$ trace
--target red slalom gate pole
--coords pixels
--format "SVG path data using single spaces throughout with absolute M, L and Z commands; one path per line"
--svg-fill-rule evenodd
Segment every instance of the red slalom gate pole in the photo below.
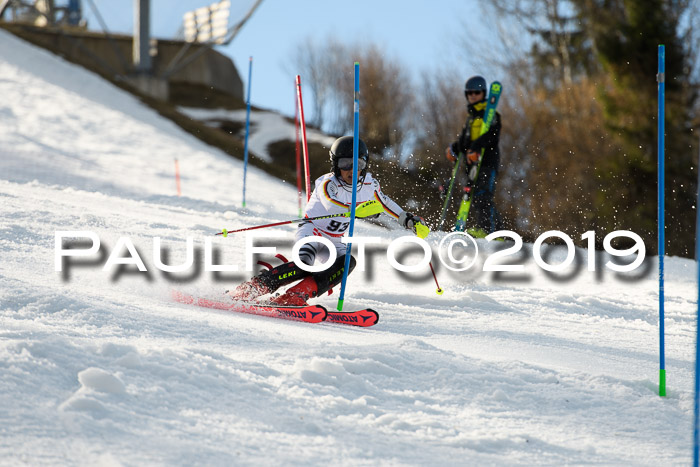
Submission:
M 296 75 L 296 83 L 300 123 L 304 157 L 305 179 L 307 198 L 307 202 L 310 198 L 311 193 L 310 186 L 310 176 L 308 154 L 308 149 L 304 116 L 302 96 L 300 75 Z
M 295 145 L 296 159 L 297 179 L 298 201 L 299 217 L 302 217 L 302 182 L 301 163 L 300 156 L 299 123 L 299 109 L 295 101 Z M 295 99 L 296 102 L 296 96 Z
M 176 184 L 177 196 L 181 196 L 181 187 L 180 180 L 179 167 L 179 163 L 177 158 L 175 158 L 175 172 Z

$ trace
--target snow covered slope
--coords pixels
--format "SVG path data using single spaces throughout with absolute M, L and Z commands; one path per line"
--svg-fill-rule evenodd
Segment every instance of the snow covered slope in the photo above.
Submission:
M 294 218 L 297 208 L 296 191 L 252 167 L 248 172 L 248 210 L 240 209 L 242 163 L 210 148 L 102 79 L 0 31 L 0 450 L 0 464 L 351 465 L 613 464 L 661 465 L 689 463 L 691 454 L 692 384 L 695 298 L 694 261 L 668 258 L 666 339 L 669 397 L 656 396 L 658 368 L 657 299 L 653 260 L 641 277 L 620 278 L 598 265 L 599 273 L 587 273 L 584 267 L 567 276 L 543 274 L 532 262 L 531 246 L 526 249 L 524 274 L 451 273 L 434 261 L 445 294 L 437 297 L 429 272 L 398 274 L 384 258 L 387 244 L 406 233 L 359 222 L 355 234 L 382 238 L 370 256 L 367 272 L 355 271 L 348 281 L 346 309 L 369 306 L 380 311 L 380 323 L 367 330 L 326 323 L 315 325 L 195 308 L 170 301 L 171 288 L 215 298 L 249 273 L 208 273 L 200 269 L 168 276 L 154 267 L 153 237 L 160 237 L 173 265 L 184 261 L 186 237 L 193 237 L 200 267 L 205 239 L 221 228 L 242 227 Z M 100 253 L 57 273 L 54 269 L 54 231 L 93 231 L 102 242 Z M 122 236 L 133 242 L 149 272 L 137 272 L 136 267 L 101 269 Z M 221 263 L 244 265 L 244 237 L 214 238 Z M 293 229 L 285 226 L 268 230 L 288 237 L 273 244 L 289 256 Z M 180 160 L 183 196 L 175 195 L 174 157 Z M 333 308 L 337 294 L 318 301 Z M 435 248 L 443 233 L 428 237 Z M 561 261 L 563 253 L 556 251 L 549 261 Z M 484 255 L 494 248 L 480 241 Z
M 296 137 L 294 125 L 288 123 L 283 116 L 273 111 L 251 111 L 249 143 L 250 152 L 266 162 L 272 162 L 272 158 L 268 152 L 268 146 L 273 143 L 282 140 L 294 141 Z M 207 109 L 180 107 L 180 112 L 194 119 L 200 120 L 213 127 L 218 127 L 220 121 L 236 121 L 244 124 L 246 120 L 246 110 Z M 308 142 L 319 142 L 327 147 L 331 146 L 335 139 L 314 129 L 308 128 L 306 135 Z M 239 136 L 244 137 L 244 132 Z

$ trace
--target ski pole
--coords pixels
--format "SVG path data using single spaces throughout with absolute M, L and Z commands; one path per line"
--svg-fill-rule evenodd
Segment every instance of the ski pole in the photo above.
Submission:
M 441 231 L 445 220 L 447 211 L 451 197 L 454 185 L 458 171 L 461 161 L 464 156 L 463 152 L 460 152 L 457 160 L 454 167 L 450 183 L 445 201 L 441 215 L 438 227 L 437 229 Z
M 433 277 L 437 287 L 436 293 L 439 295 L 441 295 L 445 292 L 444 291 L 439 285 L 434 268 L 432 264 L 432 261 L 430 261 L 429 264 Z
M 336 217 L 349 217 L 351 212 L 346 212 L 344 213 L 340 213 L 313 217 L 311 218 L 302 218 L 256 226 L 233 230 L 224 229 L 216 234 L 226 237 L 231 233 L 258 229 L 289 224 L 325 219 Z M 356 217 L 367 217 L 384 212 L 383 206 L 376 200 L 370 200 L 356 207 Z
M 430 229 L 422 223 L 418 222 L 415 226 L 415 233 L 419 238 L 424 239 L 429 235 Z M 429 265 L 435 282 L 437 287 L 436 293 L 439 295 L 442 295 L 444 291 L 439 285 L 434 268 L 431 261 L 429 261 Z

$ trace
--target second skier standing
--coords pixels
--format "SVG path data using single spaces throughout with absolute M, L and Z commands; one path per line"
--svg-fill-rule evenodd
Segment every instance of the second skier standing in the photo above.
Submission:
M 455 162 L 459 153 L 465 154 L 467 175 L 474 184 L 474 190 L 471 209 L 476 215 L 476 226 L 466 231 L 475 237 L 483 237 L 501 228 L 502 220 L 494 202 L 496 181 L 500 164 L 499 140 L 501 127 L 501 117 L 497 111 L 488 132 L 480 136 L 486 105 L 488 87 L 485 79 L 481 76 L 472 76 L 465 83 L 464 94 L 467 101 L 468 117 L 458 139 L 449 145 L 446 150 L 446 156 L 451 162 Z M 483 159 L 479 170 L 479 162 L 483 151 Z M 477 175 L 478 179 L 474 180 Z

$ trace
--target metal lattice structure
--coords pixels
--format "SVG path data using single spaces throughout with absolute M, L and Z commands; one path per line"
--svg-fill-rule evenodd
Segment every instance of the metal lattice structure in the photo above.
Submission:
M 82 16 L 82 6 L 80 0 L 67 0 L 62 2 L 58 2 L 54 0 L 0 0 L 0 19 L 8 15 L 8 21 L 28 23 L 39 27 L 54 26 L 62 26 L 85 27 L 86 23 Z

